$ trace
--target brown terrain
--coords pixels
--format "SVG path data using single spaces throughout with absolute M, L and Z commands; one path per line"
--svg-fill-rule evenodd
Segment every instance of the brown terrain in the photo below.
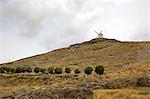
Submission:
M 47 53 L 26 58 L 12 62 L 8 63 L 0 64 L 0 66 L 14 67 L 21 66 L 29 66 L 33 68 L 38 67 L 46 68 L 51 67 L 60 67 L 64 69 L 66 67 L 70 67 L 73 73 L 69 74 L 37 74 L 33 73 L 11 74 L 0 74 L 0 99 L 15 99 L 13 98 L 20 99 L 131 99 L 135 98 L 140 99 L 150 99 L 150 41 L 134 42 L 122 42 L 114 39 L 98 38 L 93 40 L 77 44 L 72 45 L 66 48 L 58 49 Z M 90 66 L 94 68 L 98 65 L 103 65 L 105 69 L 104 75 L 99 76 L 93 72 L 92 75 L 85 75 L 83 71 L 85 67 Z M 81 74 L 77 75 L 74 74 L 74 69 L 78 68 L 81 70 Z

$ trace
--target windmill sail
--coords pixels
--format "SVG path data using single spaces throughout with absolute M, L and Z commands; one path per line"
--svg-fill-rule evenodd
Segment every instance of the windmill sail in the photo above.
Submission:
M 102 29 L 100 33 L 99 34 L 96 30 L 95 33 L 98 34 L 97 38 L 103 38 Z

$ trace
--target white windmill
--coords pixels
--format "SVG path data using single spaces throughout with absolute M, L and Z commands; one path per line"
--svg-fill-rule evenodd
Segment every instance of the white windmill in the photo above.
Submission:
M 103 33 L 102 29 L 99 34 L 97 31 L 94 32 L 98 35 L 97 38 L 103 38 L 103 36 L 102 31 Z

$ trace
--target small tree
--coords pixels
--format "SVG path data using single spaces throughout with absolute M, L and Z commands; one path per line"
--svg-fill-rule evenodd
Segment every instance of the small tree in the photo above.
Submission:
M 0 67 L 0 73 L 5 73 L 5 67 Z
M 5 71 L 8 73 L 10 73 L 10 68 L 9 67 L 5 67 Z
M 14 68 L 10 68 L 10 72 L 12 73 L 16 73 L 16 69 Z
M 93 68 L 91 67 L 86 67 L 84 70 L 85 73 L 88 74 L 92 74 Z
M 62 68 L 55 68 L 55 73 L 57 74 L 61 74 L 62 72 Z
M 53 74 L 54 74 L 55 70 L 53 67 L 51 67 L 47 69 L 47 72 Z
M 23 67 L 17 67 L 16 69 L 16 73 L 20 73 L 24 72 L 24 71 Z
M 28 73 L 32 72 L 32 68 L 30 67 L 24 67 L 24 72 L 28 72 Z
M 35 69 L 34 67 L 34 72 L 37 73 L 41 72 L 40 71 L 40 68 L 36 67 Z
M 102 75 L 104 72 L 104 67 L 100 65 L 101 66 L 96 66 L 95 71 L 97 74 Z
M 44 73 L 46 72 L 46 69 L 42 68 L 40 68 L 39 72 Z
M 69 68 L 65 68 L 65 72 L 67 73 L 71 73 L 71 69 Z
M 75 69 L 75 74 L 80 74 L 80 70 L 79 69 Z

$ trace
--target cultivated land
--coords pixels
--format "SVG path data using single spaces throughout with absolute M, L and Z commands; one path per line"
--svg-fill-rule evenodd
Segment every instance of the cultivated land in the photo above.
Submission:
M 25 66 L 29 66 L 33 68 L 37 67 L 44 68 L 55 67 L 59 67 L 63 68 L 68 67 L 73 71 L 69 74 L 61 73 L 63 74 L 39 74 L 31 73 L 9 74 L 0 74 L 0 97 L 6 99 L 13 99 L 13 97 L 20 99 L 45 99 L 49 98 L 60 99 L 76 99 L 80 98 L 95 99 L 131 99 L 135 98 L 140 99 L 149 99 L 150 97 L 150 54 L 150 41 L 144 42 L 123 42 L 112 39 L 108 39 L 102 38 L 104 39 L 96 39 L 78 44 L 71 45 L 70 47 L 65 48 L 56 50 L 40 55 L 35 56 L 4 64 L 0 64 L 0 67 L 4 66 L 11 67 Z M 84 74 L 84 68 L 90 66 L 94 68 L 98 65 L 103 65 L 105 69 L 104 75 L 99 76 L 93 72 L 92 75 L 88 75 Z M 82 72 L 78 75 L 74 75 L 74 69 L 79 68 Z

